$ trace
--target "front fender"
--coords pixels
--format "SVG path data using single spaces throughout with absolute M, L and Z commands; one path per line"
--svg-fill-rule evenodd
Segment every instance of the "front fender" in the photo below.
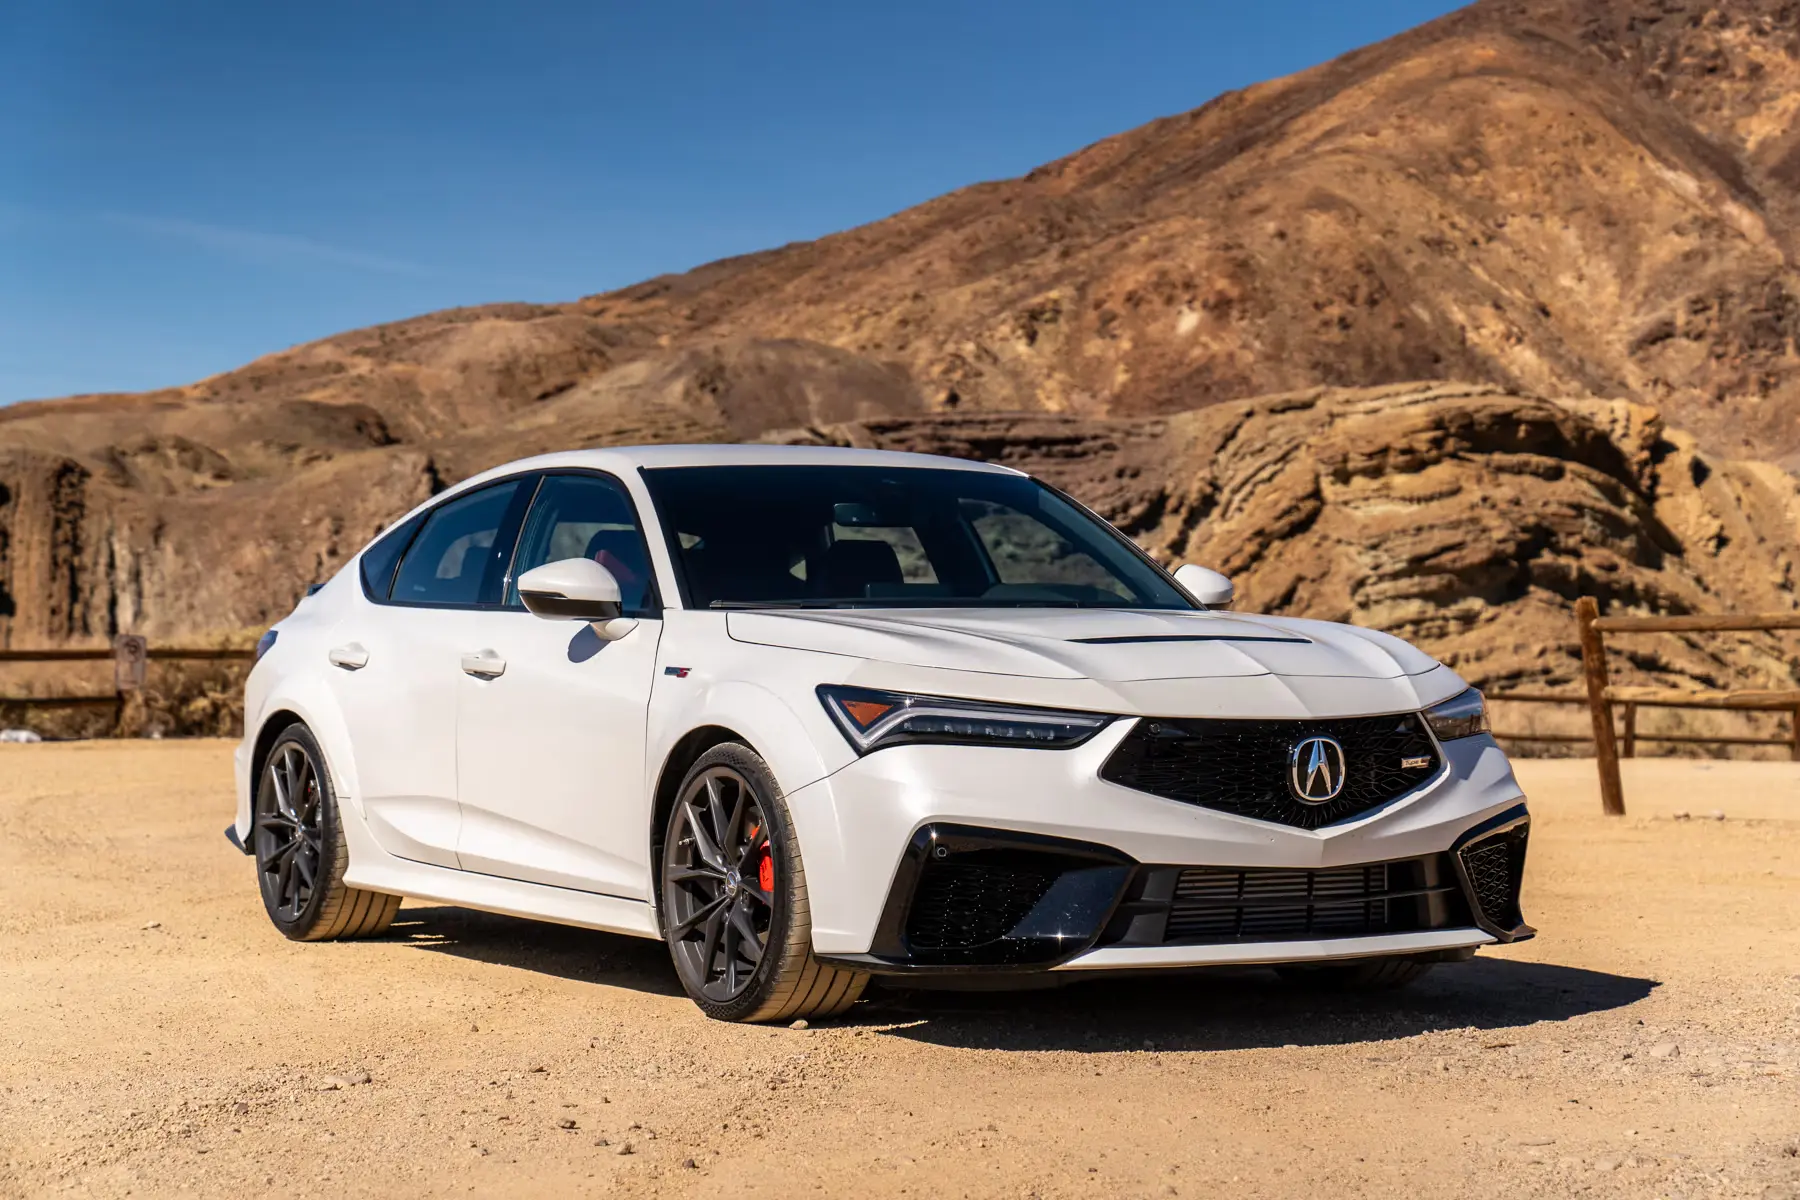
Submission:
M 246 708 L 245 735 L 236 758 L 238 801 L 236 827 L 240 837 L 248 839 L 252 815 L 255 764 L 249 760 L 254 747 L 272 720 L 287 720 L 281 714 L 290 713 L 308 726 L 323 751 L 333 790 L 340 804 L 352 806 L 360 818 L 362 811 L 349 732 L 336 698 L 324 681 L 311 674 L 299 674 L 279 680 L 253 697 L 247 692 L 247 699 L 255 704 L 254 714 Z
M 721 727 L 733 731 L 764 760 L 787 798 L 809 880 L 841 870 L 843 838 L 838 814 L 827 790 L 806 787 L 853 762 L 856 757 L 816 700 L 813 712 L 798 712 L 788 700 L 769 688 L 743 681 L 721 681 L 681 700 L 659 724 L 649 786 L 654 789 L 679 741 L 691 731 L 705 727 Z M 651 843 L 661 834 L 659 829 L 649 830 Z

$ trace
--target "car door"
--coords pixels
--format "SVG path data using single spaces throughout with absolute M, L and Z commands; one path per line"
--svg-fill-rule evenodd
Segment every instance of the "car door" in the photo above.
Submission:
M 474 639 L 474 621 L 482 606 L 497 607 L 503 594 L 505 568 L 527 495 L 524 479 L 512 479 L 460 494 L 391 532 L 362 556 L 363 599 L 333 633 L 328 652 L 331 685 L 348 727 L 358 798 L 373 835 L 387 852 L 415 861 L 456 868 L 460 812 L 457 800 L 455 737 L 463 651 Z
M 504 609 L 479 614 L 479 635 L 468 648 L 487 656 L 491 674 L 462 681 L 457 723 L 457 774 L 462 823 L 456 850 L 463 869 L 620 897 L 647 900 L 650 894 L 647 827 L 650 806 L 645 763 L 647 709 L 662 624 L 647 551 L 634 504 L 621 482 L 599 472 L 546 473 L 529 510 L 512 564 Z M 592 558 L 606 566 L 620 582 L 623 615 L 638 619 L 637 627 L 617 641 L 602 641 L 586 622 L 535 617 L 521 606 L 511 582 L 533 567 L 574 556 Z

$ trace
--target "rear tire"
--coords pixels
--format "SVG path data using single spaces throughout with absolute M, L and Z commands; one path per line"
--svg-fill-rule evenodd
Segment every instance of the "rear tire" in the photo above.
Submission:
M 1398 989 L 1409 985 L 1429 972 L 1434 963 L 1415 958 L 1402 956 L 1373 958 L 1347 963 L 1337 963 L 1314 966 L 1284 966 L 1276 968 L 1277 974 L 1288 983 L 1313 988 L 1346 991 L 1377 991 Z
M 251 839 L 264 906 L 274 926 L 291 940 L 312 941 L 370 937 L 386 931 L 397 913 L 402 897 L 347 886 L 343 881 L 349 858 L 338 805 L 322 751 L 307 726 L 297 723 L 280 732 L 262 767 L 254 803 Z
M 784 797 L 764 761 L 745 745 L 727 742 L 706 752 L 691 767 L 681 785 L 667 825 L 662 851 L 660 919 L 678 974 L 688 995 L 710 1018 L 738 1022 L 767 1022 L 832 1017 L 849 1009 L 862 994 L 869 976 L 821 964 L 812 954 L 809 902 L 799 844 Z

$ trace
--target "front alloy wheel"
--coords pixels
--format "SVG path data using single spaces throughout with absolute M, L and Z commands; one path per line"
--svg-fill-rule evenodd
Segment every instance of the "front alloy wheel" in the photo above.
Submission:
M 720 764 L 689 780 L 675 814 L 671 853 L 665 871 L 666 898 L 669 908 L 668 936 L 685 982 L 707 999 L 722 1005 L 740 998 L 751 983 L 767 946 L 774 909 L 774 871 L 765 816 L 749 782 L 734 768 Z
M 306 725 L 294 724 L 281 731 L 263 763 L 255 796 L 251 840 L 262 898 L 272 923 L 288 938 L 307 941 L 370 936 L 385 931 L 395 917 L 401 897 L 353 887 L 343 881 L 350 859 L 336 799 L 320 747 Z
M 727 743 L 707 751 L 691 767 L 680 788 L 668 820 L 662 851 L 661 912 L 664 934 L 683 987 L 708 1016 L 731 1021 L 767 1021 L 833 1015 L 846 1009 L 861 995 L 867 976 L 820 964 L 811 954 L 810 913 L 799 849 L 785 801 L 765 763 L 744 745 Z

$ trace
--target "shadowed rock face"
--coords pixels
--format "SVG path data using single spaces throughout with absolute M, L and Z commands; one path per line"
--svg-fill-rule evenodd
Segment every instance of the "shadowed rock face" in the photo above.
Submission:
M 21 645 L 132 630 L 168 636 L 267 623 L 397 513 L 440 487 L 490 465 L 546 449 L 640 442 L 739 440 L 790 428 L 1027 463 L 1121 521 L 1162 556 L 1200 558 L 1240 576 L 1248 605 L 1391 627 L 1491 678 L 1565 675 L 1569 599 L 1580 590 L 1666 610 L 1791 607 L 1792 488 L 1781 470 L 1740 460 L 1800 463 L 1800 280 L 1791 266 L 1800 220 L 1800 10 L 1795 0 L 1485 0 L 1400 37 L 1101 142 L 1016 180 L 973 186 L 862 228 L 562 305 L 500 305 L 444 312 L 328 338 L 191 385 L 143 395 L 80 397 L 0 408 L 0 642 Z M 1792 674 L 1773 641 L 1634 665 L 1696 679 Z

